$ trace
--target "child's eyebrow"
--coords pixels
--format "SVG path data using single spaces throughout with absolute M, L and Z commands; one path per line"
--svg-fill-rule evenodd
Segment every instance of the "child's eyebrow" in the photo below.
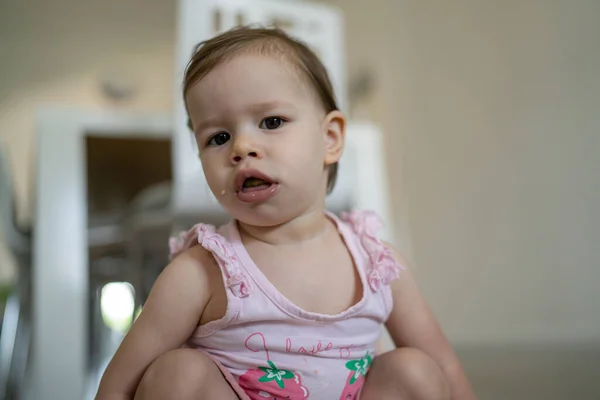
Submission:
M 215 118 L 210 118 L 212 119 L 208 119 L 204 120 L 196 126 L 194 128 L 194 133 L 196 134 L 200 134 L 201 132 L 209 127 L 211 127 L 219 125 L 219 120 Z
M 274 109 L 280 108 L 284 108 L 289 109 L 291 108 L 295 110 L 296 108 L 293 104 L 289 102 L 276 100 L 277 101 L 270 101 L 253 104 L 248 107 L 250 111 L 258 113 Z

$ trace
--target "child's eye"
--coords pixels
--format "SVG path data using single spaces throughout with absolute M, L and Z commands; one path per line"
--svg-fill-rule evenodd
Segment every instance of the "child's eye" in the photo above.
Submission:
M 279 128 L 284 122 L 282 118 L 280 117 L 270 117 L 263 119 L 260 123 L 260 128 L 262 129 L 273 130 Z
M 230 138 L 231 137 L 229 133 L 223 132 L 219 132 L 211 137 L 208 141 L 207 144 L 209 146 L 220 146 L 226 143 Z

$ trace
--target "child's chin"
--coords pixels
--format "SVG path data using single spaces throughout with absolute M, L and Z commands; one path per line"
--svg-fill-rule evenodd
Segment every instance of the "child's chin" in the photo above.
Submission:
M 256 204 L 243 207 L 234 207 L 236 208 L 228 211 L 230 216 L 241 223 L 248 225 L 260 227 L 272 227 L 280 225 L 292 218 L 287 217 L 286 212 L 270 205 L 264 204 Z

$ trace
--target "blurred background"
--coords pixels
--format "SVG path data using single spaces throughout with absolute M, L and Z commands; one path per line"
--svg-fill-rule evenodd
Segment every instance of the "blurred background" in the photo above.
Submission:
M 348 111 L 352 119 L 376 124 L 382 132 L 394 241 L 415 268 L 422 290 L 461 357 L 480 399 L 600 399 L 600 38 L 600 1 L 588 0 L 435 1 L 431 0 L 335 0 L 318 2 L 336 8 L 343 14 Z M 87 236 L 86 289 L 91 294 L 86 309 L 86 390 L 93 392 L 95 378 L 121 338 L 157 274 L 167 261 L 165 240 L 173 229 L 173 217 L 160 212 L 169 206 L 174 161 L 168 121 L 175 102 L 177 4 L 175 0 L 105 0 L 99 3 L 74 0 L 0 0 L 0 207 L 0 282 L 3 314 L 0 347 L 3 398 L 53 398 L 27 392 L 31 363 L 32 280 L 36 272 L 32 251 L 42 189 L 70 190 L 57 180 L 40 186 L 40 108 L 47 108 L 110 116 L 117 112 L 154 116 L 159 126 L 152 134 L 137 138 L 91 130 L 83 142 Z M 45 317 L 59 325 L 69 312 Z M 142 273 L 130 265 L 143 265 Z

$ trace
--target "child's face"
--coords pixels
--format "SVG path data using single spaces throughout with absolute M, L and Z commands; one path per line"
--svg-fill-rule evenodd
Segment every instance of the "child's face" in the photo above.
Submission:
M 245 223 L 262 226 L 277 225 L 302 214 L 323 209 L 327 179 L 327 166 L 339 160 L 343 145 L 344 118 L 339 112 L 325 113 L 314 93 L 287 63 L 274 57 L 249 55 L 241 55 L 226 63 L 221 64 L 189 89 L 186 100 L 206 179 L 213 193 L 226 210 L 235 218 Z

